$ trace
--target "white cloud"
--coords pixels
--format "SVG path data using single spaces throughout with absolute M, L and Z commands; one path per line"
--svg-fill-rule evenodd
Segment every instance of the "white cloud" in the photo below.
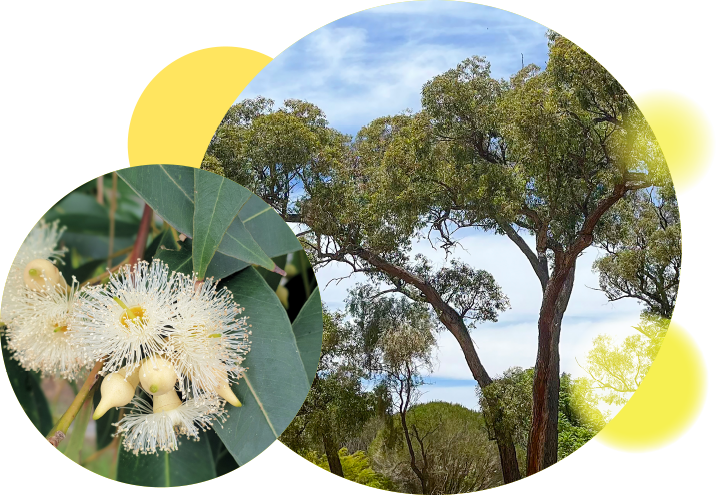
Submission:
M 260 95 L 271 98 L 279 103 L 288 98 L 301 98 L 316 104 L 325 111 L 332 126 L 351 134 L 375 118 L 398 113 L 408 108 L 419 111 L 421 86 L 435 76 L 446 71 L 472 55 L 488 56 L 495 77 L 507 77 L 521 68 L 521 52 L 525 57 L 525 62 L 541 64 L 546 57 L 545 27 L 524 18 L 495 8 L 457 2 L 408 2 L 404 4 L 380 7 L 345 17 L 313 32 L 284 51 L 251 82 L 241 95 L 240 99 Z
M 464 237 L 453 256 L 461 259 L 475 268 L 484 269 L 492 274 L 510 300 L 512 308 L 500 315 L 497 323 L 490 322 L 479 324 L 472 332 L 472 337 L 484 366 L 491 375 L 498 375 L 511 366 L 532 367 L 536 359 L 537 337 L 537 322 L 541 300 L 541 288 L 527 260 L 515 245 L 506 237 L 474 231 Z M 603 293 L 586 287 L 598 287 L 598 277 L 590 269 L 599 251 L 590 247 L 578 261 L 573 292 L 563 323 L 560 349 L 562 370 L 577 376 L 585 375 L 574 359 L 584 360 L 594 337 L 604 332 L 620 340 L 634 331 L 631 327 L 637 323 L 641 308 L 636 302 L 628 300 L 609 303 Z M 316 272 L 322 298 L 330 310 L 342 308 L 349 289 L 356 284 L 366 282 L 367 278 L 361 274 L 351 274 L 350 266 L 334 261 Z M 433 376 L 454 379 L 468 379 L 472 377 L 456 339 L 444 328 L 437 337 L 436 365 Z M 431 248 L 427 241 L 422 240 L 413 245 L 413 254 L 422 253 L 438 267 L 445 264 L 444 251 Z M 330 280 L 350 276 L 350 278 L 326 285 Z M 533 239 L 525 235 L 527 242 L 533 244 Z

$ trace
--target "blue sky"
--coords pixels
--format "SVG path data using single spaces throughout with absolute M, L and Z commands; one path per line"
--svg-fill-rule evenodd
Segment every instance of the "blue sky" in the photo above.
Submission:
M 548 56 L 546 28 L 525 18 L 494 8 L 459 2 L 424 1 L 398 4 L 372 9 L 340 19 L 312 33 L 285 50 L 248 85 L 239 99 L 261 95 L 275 100 L 278 106 L 286 98 L 298 98 L 312 102 L 324 110 L 332 127 L 351 135 L 377 117 L 399 113 L 406 109 L 420 110 L 420 90 L 424 83 L 473 55 L 485 56 L 491 62 L 493 77 L 507 78 L 522 67 L 522 61 L 544 67 Z M 494 376 L 513 366 L 530 367 L 534 365 L 537 340 L 536 327 L 541 298 L 540 286 L 526 259 L 507 238 L 477 231 L 466 231 L 455 256 L 475 267 L 490 271 L 510 299 L 512 308 L 501 315 L 499 322 L 482 324 L 472 333 L 479 355 L 489 373 Z M 609 303 L 603 293 L 588 288 L 598 286 L 598 278 L 590 268 L 599 251 L 590 247 L 579 260 L 574 291 L 563 324 L 561 347 L 561 370 L 577 375 L 584 375 L 575 359 L 583 360 L 594 337 L 604 332 L 620 339 L 634 331 L 630 327 L 637 323 L 640 309 L 635 302 L 627 300 Z M 477 407 L 473 380 L 455 339 L 446 331 L 438 335 L 435 369 L 423 391 L 422 401 L 443 400 L 459 403 L 471 408 Z M 336 285 L 329 280 L 349 274 L 349 266 L 333 263 L 317 272 L 322 299 L 330 309 L 342 308 L 348 288 L 365 279 L 358 274 Z M 413 253 L 425 254 L 438 267 L 445 263 L 444 253 L 433 249 L 424 239 L 413 243 Z
M 543 68 L 547 57 L 546 27 L 524 18 L 498 9 L 461 2 L 423 1 L 397 4 L 371 9 L 343 18 L 315 31 L 289 47 L 272 61 L 242 92 L 240 99 L 263 95 L 279 103 L 288 98 L 300 98 L 316 104 L 326 113 L 332 127 L 352 135 L 374 118 L 410 109 L 420 110 L 420 88 L 431 78 L 454 67 L 463 60 L 473 55 L 485 56 L 492 64 L 493 77 L 507 78 L 521 68 L 521 53 L 526 64 L 535 63 Z

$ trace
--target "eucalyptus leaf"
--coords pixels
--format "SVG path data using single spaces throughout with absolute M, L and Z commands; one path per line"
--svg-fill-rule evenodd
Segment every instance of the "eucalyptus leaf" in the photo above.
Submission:
M 195 227 L 201 237 L 199 247 L 202 252 L 197 251 L 198 269 L 204 271 L 211 260 L 210 252 L 213 246 L 206 250 L 204 244 L 213 222 L 213 215 L 208 215 L 207 210 L 216 212 L 213 207 L 234 209 L 233 201 L 237 201 L 239 206 L 247 202 L 242 196 L 252 197 L 250 192 L 234 182 L 206 171 L 175 165 L 147 165 L 118 171 L 118 173 L 133 190 L 137 192 L 158 215 L 180 232 L 191 238 L 195 237 Z M 262 266 L 272 270 L 275 266 L 268 255 L 263 252 L 263 247 L 254 240 L 251 234 L 244 226 L 239 214 L 226 230 L 217 249 L 219 252 L 247 263 Z M 199 206 L 199 216 L 195 219 L 195 176 L 202 178 L 199 183 L 221 181 L 230 193 L 226 201 L 217 201 L 218 198 L 206 197 L 209 207 L 205 207 L 203 203 Z M 258 224 L 255 228 L 259 232 L 262 227 Z M 207 222 L 210 217 L 212 221 L 207 228 Z M 275 229 L 274 225 L 266 228 Z M 219 188 L 213 190 L 218 194 Z M 284 223 L 282 228 L 288 228 Z M 271 235 L 267 240 L 272 241 Z
M 312 383 L 314 379 L 320 357 L 322 343 L 323 323 L 323 316 L 319 291 L 318 289 L 314 289 L 310 296 L 301 309 L 292 326 L 306 374 L 308 382 Z
M 275 268 L 274 262 L 262 249 L 260 245 L 256 243 L 252 236 L 241 221 L 237 220 L 229 226 L 218 250 L 222 253 L 248 263 L 258 265 L 271 270 Z
M 276 291 L 278 287 L 283 276 L 281 274 L 261 268 L 257 268 L 257 270 L 262 276 L 266 281 L 272 290 Z M 274 263 L 279 267 L 283 269 L 285 268 L 287 256 L 284 255 L 273 258 Z
M 4 327 L 0 328 L 2 352 L 2 356 L 11 386 L 19 403 L 30 420 L 44 437 L 49 433 L 53 426 L 51 413 L 45 396 L 40 386 L 39 380 L 36 374 L 23 369 L 17 361 L 11 357 L 11 353 L 7 348 L 7 342 L 5 334 Z
M 250 199 L 246 203 L 239 213 L 239 217 L 256 242 L 260 245 L 264 252 L 272 258 L 304 249 L 291 229 L 275 210 L 253 193 Z
M 192 275 L 192 246 L 191 241 L 188 239 L 183 242 L 178 243 L 179 250 L 159 249 L 154 258 L 163 261 L 168 265 L 170 272 L 174 271 L 188 275 Z
M 194 441 L 184 436 L 179 437 L 178 441 L 179 445 L 178 450 L 170 453 L 162 452 L 155 454 L 142 454 L 136 455 L 121 446 L 118 458 L 117 473 L 117 481 L 141 486 L 154 487 L 168 487 L 189 485 L 213 479 L 217 476 L 210 443 L 205 432 L 201 432 L 200 441 Z
M 170 250 L 178 250 L 178 245 L 171 230 L 170 229 L 166 229 L 155 237 L 145 251 L 145 259 L 149 260 L 154 257 L 154 256 L 160 248 Z
M 212 277 L 215 279 L 223 279 L 234 273 L 247 267 L 249 264 L 240 260 L 226 255 L 217 251 L 208 268 L 206 273 L 206 277 Z
M 232 388 L 244 406 L 239 408 L 228 406 L 229 418 L 216 432 L 239 465 L 245 464 L 266 449 L 278 437 L 294 418 L 308 393 L 309 385 L 296 339 L 285 311 L 274 292 L 254 268 L 250 267 L 226 279 L 222 284 L 232 291 L 235 301 L 246 310 L 242 313 L 248 317 L 252 332 L 251 339 L 251 349 L 242 365 L 246 368 L 244 375 Z
M 172 165 L 144 165 L 116 171 L 119 176 L 163 219 L 181 233 L 191 237 L 193 230 L 194 202 L 194 168 Z
M 247 232 L 247 239 L 228 241 L 233 238 L 227 231 L 236 217 L 239 211 L 251 194 L 248 190 L 225 178 L 207 171 L 195 171 L 194 182 L 193 256 L 193 265 L 199 279 L 203 279 L 209 264 L 220 244 L 228 244 L 222 251 L 246 262 L 261 264 L 265 263 L 266 256 Z M 248 245 L 255 245 L 255 249 L 247 250 L 240 250 Z M 227 253 L 226 249 L 230 249 L 229 244 L 236 248 L 231 253 Z M 245 231 L 241 222 L 237 222 L 241 227 Z M 256 256 L 250 256 L 255 252 Z
M 239 466 L 229 452 L 213 428 L 209 428 L 206 432 L 211 447 L 212 453 L 214 459 L 217 476 L 221 476 L 238 468 Z

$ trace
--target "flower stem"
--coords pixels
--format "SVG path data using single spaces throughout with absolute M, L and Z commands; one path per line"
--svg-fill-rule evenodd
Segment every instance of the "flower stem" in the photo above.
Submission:
M 86 400 L 91 399 L 96 389 L 95 385 L 98 381 L 98 374 L 104 364 L 101 360 L 97 362 L 71 404 L 51 431 L 47 437 L 48 441 L 56 447 L 62 439 L 64 439 L 70 426 Z
M 143 259 L 145 249 L 148 237 L 149 230 L 153 215 L 153 211 L 149 205 L 145 204 L 144 210 L 138 231 L 136 240 L 134 244 L 134 247 L 130 255 L 130 263 L 132 264 L 137 263 L 137 259 Z
M 128 263 L 128 258 L 123 261 L 123 262 L 98 276 L 90 279 L 82 283 L 81 287 L 85 287 L 85 286 L 101 282 L 105 278 L 109 277 L 110 274 L 117 271 L 124 265 Z
M 112 192 L 110 197 L 109 220 L 109 228 L 108 251 L 107 270 L 111 268 L 112 257 L 111 256 L 114 248 L 115 226 L 115 220 L 117 205 L 117 176 L 116 172 L 113 172 L 112 177 Z

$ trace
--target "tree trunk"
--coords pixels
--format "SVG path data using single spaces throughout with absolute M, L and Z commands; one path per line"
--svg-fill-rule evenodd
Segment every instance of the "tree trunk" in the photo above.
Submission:
M 474 378 L 482 389 L 493 382 L 480 361 L 469 333 L 462 319 L 457 320 L 446 311 L 441 314 L 440 320 L 458 340 L 468 365 Z M 499 453 L 503 480 L 505 484 L 517 481 L 522 477 L 520 471 L 513 439 L 510 434 L 500 427 L 501 415 L 498 407 L 492 406 L 496 409 L 490 413 L 495 420 L 494 430 Z
M 555 273 L 549 282 L 543 296 L 543 301 L 538 322 L 538 350 L 534 376 L 532 422 L 528 443 L 527 460 L 527 475 L 531 475 L 556 463 L 557 454 L 560 375 L 559 360 L 559 344 L 562 319 L 568 304 L 574 282 L 575 262 Z
M 336 445 L 331 434 L 324 430 L 322 436 L 323 444 L 326 454 L 329 466 L 330 472 L 341 477 L 344 477 L 337 446 Z

